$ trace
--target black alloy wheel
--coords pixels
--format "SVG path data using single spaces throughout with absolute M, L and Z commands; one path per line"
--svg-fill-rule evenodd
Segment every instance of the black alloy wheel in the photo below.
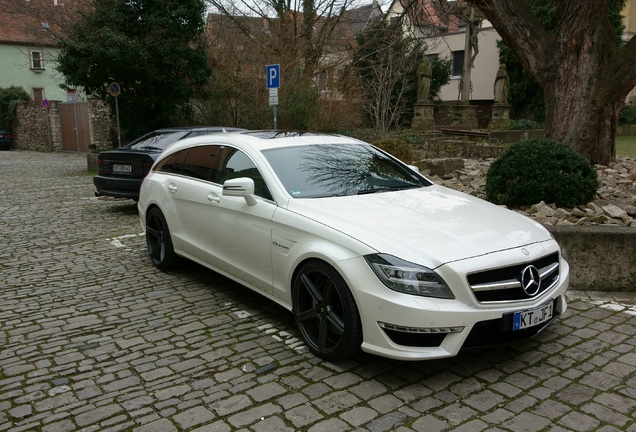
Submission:
M 174 251 L 168 227 L 165 219 L 161 211 L 155 207 L 148 212 L 146 220 L 146 228 L 145 233 L 148 253 L 154 265 L 161 270 L 166 270 L 175 266 L 178 262 L 179 258 Z
M 295 319 L 299 332 L 310 350 L 317 356 L 327 360 L 335 360 L 344 359 L 352 356 L 359 350 L 362 340 L 362 333 L 361 322 L 354 298 L 346 284 L 337 271 L 322 261 L 312 261 L 303 265 L 298 272 L 294 280 L 292 298 Z

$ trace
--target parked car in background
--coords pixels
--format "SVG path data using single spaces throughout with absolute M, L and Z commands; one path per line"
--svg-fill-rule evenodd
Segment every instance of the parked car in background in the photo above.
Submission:
M 394 359 L 417 360 L 455 356 L 461 349 L 505 343 L 534 336 L 565 311 L 569 269 L 554 238 L 543 226 L 518 214 L 469 195 L 434 184 L 412 167 L 367 143 L 336 135 L 262 131 L 206 135 L 177 142 L 161 155 L 142 184 L 138 208 L 150 260 L 159 269 L 170 269 L 185 257 L 249 287 L 293 312 L 300 336 L 315 355 L 329 360 L 344 359 L 361 350 Z
M 6 130 L 2 128 L 0 128 L 0 148 L 6 150 L 10 150 L 11 147 L 13 143 L 13 136 Z
M 213 133 L 244 130 L 237 128 L 213 127 L 172 127 L 153 131 L 116 150 L 100 152 L 97 158 L 97 165 L 98 175 L 93 177 L 93 182 L 96 188 L 95 196 L 109 196 L 117 198 L 126 198 L 137 200 L 142 181 L 149 171 L 152 165 L 157 158 L 168 146 L 181 139 Z

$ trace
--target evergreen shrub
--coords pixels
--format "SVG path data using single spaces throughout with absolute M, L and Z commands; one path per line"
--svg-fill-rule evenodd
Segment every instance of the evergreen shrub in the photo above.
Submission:
M 568 146 L 547 138 L 536 138 L 512 144 L 492 165 L 487 172 L 485 189 L 488 199 L 492 202 L 513 207 L 538 203 L 542 201 L 555 204 L 560 207 L 570 208 L 588 203 L 595 196 L 598 186 L 597 172 L 584 157 Z
M 619 125 L 629 125 L 636 124 L 636 108 L 634 108 L 632 104 L 627 104 L 622 107 L 619 116 Z
M 515 120 L 510 120 L 508 129 L 513 130 L 527 130 L 540 129 L 541 125 L 536 122 L 532 120 L 526 119 L 519 119 Z

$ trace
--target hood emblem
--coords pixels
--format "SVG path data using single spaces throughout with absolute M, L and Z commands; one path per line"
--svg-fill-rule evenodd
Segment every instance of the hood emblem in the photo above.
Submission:
M 524 255 L 528 256 L 530 253 L 526 248 L 522 248 L 521 251 Z
M 541 284 L 541 276 L 537 268 L 533 265 L 529 265 L 522 270 L 521 275 L 521 281 L 522 287 L 525 292 L 529 297 L 533 297 L 538 294 Z

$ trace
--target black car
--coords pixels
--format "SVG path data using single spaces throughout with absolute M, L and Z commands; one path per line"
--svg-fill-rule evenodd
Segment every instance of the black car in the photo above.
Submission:
M 8 150 L 11 148 L 13 141 L 13 136 L 6 130 L 2 128 L 0 128 L 0 148 L 5 149 L 3 150 Z
M 209 134 L 244 130 L 237 128 L 215 127 L 173 127 L 153 131 L 116 150 L 100 152 L 97 158 L 98 175 L 93 178 L 93 182 L 96 188 L 95 196 L 109 196 L 117 198 L 126 198 L 138 200 L 141 184 L 157 157 L 171 144 L 185 138 Z

